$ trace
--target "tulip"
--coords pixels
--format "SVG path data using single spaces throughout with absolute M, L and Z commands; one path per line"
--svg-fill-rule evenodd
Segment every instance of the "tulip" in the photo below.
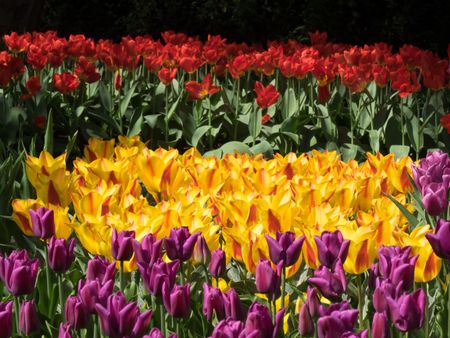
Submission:
M 119 233 L 117 233 L 116 229 L 113 229 L 112 236 L 112 241 L 111 252 L 114 259 L 121 261 L 126 261 L 130 260 L 133 254 L 133 242 L 135 235 L 135 231 L 122 231 Z
M 213 251 L 211 256 L 211 260 L 208 266 L 208 269 L 211 275 L 217 278 L 221 276 L 225 271 L 226 265 L 226 258 L 225 253 L 222 249 L 218 249 Z
M 423 197 L 422 198 L 422 202 L 426 211 L 433 216 L 437 216 L 443 213 L 446 209 L 448 205 L 447 197 L 447 193 L 448 187 L 444 187 L 442 184 L 436 183 L 430 183 L 429 185 L 425 186 L 422 192 Z
M 197 239 L 196 244 L 194 248 L 192 257 L 194 262 L 198 264 L 203 264 L 205 265 L 209 263 L 211 259 L 211 253 L 209 249 L 205 239 L 203 235 L 200 235 Z
M 187 227 L 179 227 L 181 228 L 170 229 L 170 236 L 165 238 L 164 242 L 167 255 L 172 261 L 178 259 L 181 261 L 187 261 L 192 255 L 193 250 L 197 239 L 200 235 L 200 232 L 191 235 Z
M 268 235 L 265 235 L 268 245 L 269 249 L 269 253 L 271 260 L 274 264 L 278 264 L 280 261 L 284 261 L 287 267 L 292 265 L 296 263 L 299 257 L 303 242 L 305 237 L 303 236 L 299 237 L 296 241 L 295 234 L 291 232 L 287 232 L 283 233 L 277 232 L 276 235 L 276 240 Z
M 444 259 L 450 260 L 450 220 L 439 219 L 436 226 L 435 232 L 434 234 L 430 233 L 425 235 L 431 246 L 436 255 Z
M 158 73 L 158 77 L 162 83 L 166 86 L 170 85 L 175 77 L 177 73 L 177 68 L 172 68 L 172 69 L 164 67 L 165 68 L 161 68 Z
M 411 247 L 407 247 L 402 249 L 399 247 L 390 247 L 382 246 L 379 250 L 379 256 L 378 269 L 381 276 L 389 279 L 392 284 L 397 285 L 402 284 L 404 289 L 407 290 L 412 287 L 414 280 L 414 269 L 418 256 L 409 257 L 411 251 Z
M 350 241 L 343 239 L 341 232 L 338 230 L 334 232 L 324 231 L 320 237 L 316 236 L 314 237 L 318 250 L 318 257 L 321 264 L 331 269 L 336 261 L 339 259 L 343 264 L 347 256 L 349 247 Z
M 339 303 L 334 303 L 328 306 L 325 306 L 321 304 L 319 307 L 319 317 L 321 317 L 330 316 L 334 311 L 340 312 L 345 311 L 350 309 L 350 305 L 348 301 L 343 301 Z
M 308 304 L 304 303 L 301 308 L 299 314 L 299 320 L 298 329 L 301 336 L 312 336 L 314 333 L 314 323 L 313 321 L 307 305 Z
M 95 313 L 95 306 L 98 302 L 104 306 L 106 306 L 108 297 L 113 293 L 114 281 L 109 279 L 103 286 L 98 280 L 80 280 L 78 284 L 78 291 L 77 293 L 82 302 L 90 313 Z
M 308 286 L 307 289 L 307 297 L 305 302 L 308 307 L 308 310 L 310 314 L 313 318 L 317 317 L 319 314 L 320 300 L 318 296 L 318 292 L 316 288 L 312 288 Z
M 277 102 L 280 95 L 280 94 L 272 84 L 270 84 L 266 87 L 262 86 L 264 85 L 258 81 L 257 80 L 255 84 L 254 91 L 255 91 L 257 96 L 256 101 L 258 105 L 261 109 L 265 109 L 271 106 Z
M 372 338 L 389 338 L 389 328 L 387 318 L 385 312 L 376 312 L 374 316 L 372 323 Z
M 31 220 L 32 224 L 32 228 L 33 234 L 37 237 L 44 239 L 48 239 L 55 235 L 55 231 L 54 214 L 53 210 L 45 208 L 38 208 L 36 211 L 32 209 L 29 210 Z
M 284 316 L 284 309 L 279 310 L 276 316 L 275 321 L 275 325 L 273 324 L 268 308 L 260 303 L 254 301 L 249 308 L 244 330 L 239 337 L 252 337 L 271 338 L 275 338 L 277 335 Z
M 335 265 L 334 270 L 335 271 L 331 271 L 324 266 L 320 266 L 317 270 L 314 271 L 314 277 L 309 278 L 309 283 L 317 287 L 323 296 L 331 300 L 338 299 L 342 293 L 346 290 L 346 282 L 345 273 L 342 266 L 342 263 L 338 260 Z
M 388 296 L 387 300 L 389 307 L 391 319 L 397 329 L 402 332 L 407 332 L 422 327 L 424 321 L 424 317 L 426 302 L 426 295 L 423 289 L 419 288 L 412 294 L 405 293 L 397 299 L 394 299 Z
M 96 256 L 93 259 L 89 260 L 87 265 L 86 276 L 87 280 L 99 280 L 101 284 L 105 284 L 107 281 L 112 280 L 114 281 L 115 277 L 115 263 L 109 263 L 104 257 Z
M 104 334 L 111 338 L 134 337 L 142 337 L 150 322 L 152 314 L 152 310 L 147 310 L 141 314 L 137 305 L 135 302 L 128 303 L 123 293 L 119 292 L 109 296 L 106 307 L 100 304 L 96 304 L 95 308 L 99 316 L 102 330 Z
M 203 296 L 203 313 L 206 317 L 208 321 L 211 321 L 214 313 L 216 314 L 218 320 L 221 320 L 225 318 L 225 309 L 223 295 L 220 289 L 211 287 L 207 283 L 203 283 L 203 289 L 204 293 Z
M 154 329 L 153 327 L 149 334 L 144 336 L 143 338 L 165 338 L 159 329 L 155 327 Z
M 72 338 L 71 335 L 71 331 L 70 333 L 71 327 L 69 323 L 61 323 L 59 327 L 58 338 Z
M 276 272 L 273 270 L 268 260 L 262 260 L 260 259 L 256 268 L 256 287 L 259 292 L 263 293 L 268 294 L 270 298 L 275 299 L 280 296 L 280 290 L 282 269 L 284 262 L 282 261 L 278 264 Z
M 74 259 L 73 252 L 75 243 L 75 239 L 73 238 L 69 241 L 67 241 L 63 238 L 56 238 L 54 235 L 50 240 L 48 247 L 48 255 L 49 265 L 53 271 L 61 273 L 67 271 L 72 263 Z
M 13 327 L 13 323 L 12 318 L 13 314 L 12 310 L 13 306 L 13 301 L 8 301 L 10 302 L 0 302 L 0 328 L 1 326 L 0 334 L 0 338 L 8 338 L 12 336 Z
M 140 244 L 137 240 L 133 240 L 133 247 L 135 254 L 136 262 L 140 263 L 144 263 L 149 265 L 153 265 L 155 261 L 159 258 L 161 258 L 162 240 L 156 240 L 153 234 L 149 234 L 144 237 Z
M 190 284 L 180 285 L 175 285 L 170 291 L 168 283 L 164 282 L 162 289 L 162 296 L 164 305 L 168 313 L 172 316 L 176 318 L 188 317 L 190 310 Z
M 234 321 L 231 317 L 221 321 L 215 326 L 211 336 L 209 337 L 212 338 L 235 338 L 240 336 L 240 334 L 244 329 L 244 325 L 241 321 L 235 320 Z
M 87 327 L 89 322 L 89 310 L 82 301 L 79 296 L 69 296 L 66 301 L 65 310 L 65 317 L 68 323 L 76 330 Z
M 351 332 L 358 316 L 358 310 L 346 310 L 342 311 L 333 311 L 330 315 L 319 318 L 317 324 L 317 328 L 318 338 L 340 338 L 344 333 Z
M 37 259 L 31 260 L 29 258 L 26 250 L 15 250 L 7 257 L 0 256 L 0 278 L 4 283 L 9 292 L 13 295 L 16 296 L 31 294 L 34 290 L 37 274 L 39 267 L 39 263 Z
M 138 264 L 138 268 L 140 272 L 145 287 L 147 291 L 157 297 L 162 295 L 162 289 L 164 282 L 168 283 L 170 289 L 174 286 L 176 278 L 176 274 L 181 263 L 177 260 L 169 263 L 164 262 L 159 258 L 152 267 L 139 263 Z
M 212 95 L 220 91 L 220 87 L 213 85 L 212 77 L 210 73 L 206 74 L 201 83 L 194 81 L 190 81 L 185 84 L 185 88 L 187 93 L 189 94 L 189 98 L 193 100 L 202 100 L 209 95 Z
M 230 318 L 234 320 L 239 320 L 243 321 L 245 318 L 245 312 L 241 301 L 238 294 L 237 293 L 234 288 L 230 288 L 224 295 L 223 293 L 223 299 L 225 308 L 226 318 Z
M 349 331 L 343 333 L 340 337 L 341 338 L 368 338 L 368 331 L 367 329 L 357 333 L 356 333 Z
M 38 315 L 35 302 L 34 300 L 30 301 L 26 301 L 22 302 L 20 309 L 19 324 L 19 329 L 21 333 L 27 336 L 34 332 L 39 331 L 41 326 Z
M 418 166 L 413 165 L 412 170 L 413 178 L 419 190 L 423 192 L 424 188 L 431 183 L 438 183 L 443 185 L 444 189 L 448 189 L 450 182 L 450 158 L 448 154 L 440 150 L 433 152 L 429 152 L 425 158 L 421 159 Z

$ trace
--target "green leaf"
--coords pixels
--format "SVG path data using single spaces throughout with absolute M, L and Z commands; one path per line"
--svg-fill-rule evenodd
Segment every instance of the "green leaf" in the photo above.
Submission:
M 120 108 L 119 113 L 120 111 L 120 115 L 122 118 L 125 114 L 129 105 L 131 99 L 135 91 L 137 84 L 137 82 L 135 82 L 128 91 L 124 97 L 120 104 Z
M 254 155 L 262 153 L 267 158 L 272 158 L 273 156 L 273 149 L 272 147 L 267 141 L 263 140 L 263 141 L 250 148 L 250 150 Z
M 259 135 L 261 131 L 262 126 L 261 121 L 262 113 L 261 109 L 257 109 L 257 111 L 250 114 L 249 122 L 248 126 L 249 128 L 249 132 L 253 139 L 256 139 Z
M 198 144 L 200 140 L 211 128 L 211 126 L 200 126 L 200 127 L 196 129 L 192 137 L 191 144 L 193 147 L 197 147 Z
M 51 154 L 53 153 L 53 123 L 52 112 L 49 112 L 47 119 L 47 124 L 44 139 L 44 150 L 45 150 Z
M 142 125 L 144 120 L 143 116 L 143 112 L 140 110 L 136 109 L 136 111 L 135 109 L 131 118 L 127 134 L 129 137 L 140 134 L 140 133 L 142 129 Z
M 282 107 L 282 113 L 283 119 L 285 119 L 292 116 L 297 112 L 298 108 L 298 102 L 293 88 L 287 88 L 283 96 Z
M 383 192 L 383 194 L 391 200 L 399 209 L 402 213 L 407 219 L 410 226 L 411 226 L 413 230 L 419 223 L 418 219 L 412 214 L 399 202 L 393 197 Z
M 408 156 L 409 154 L 410 148 L 409 146 L 401 145 L 393 145 L 389 148 L 389 152 L 392 153 L 394 153 L 394 155 L 397 159 Z
M 223 155 L 223 153 L 221 149 L 216 149 L 207 152 L 203 154 L 203 157 L 207 158 L 208 157 L 215 157 L 219 159 L 221 159 Z
M 153 129 L 157 126 L 158 120 L 158 119 L 163 117 L 165 115 L 163 114 L 151 114 L 153 115 L 148 115 L 144 117 L 144 120 L 147 125 L 152 129 Z
M 117 132 L 121 134 L 122 132 L 121 128 L 117 121 L 113 118 L 111 116 L 108 112 L 103 112 L 99 113 L 97 112 L 89 111 L 88 114 L 90 116 L 98 119 L 104 122 L 111 128 Z
M 100 100 L 102 105 L 108 112 L 112 112 L 113 108 L 113 104 L 111 94 L 106 86 L 103 82 L 100 82 L 99 85 L 99 90 Z
M 221 146 L 220 149 L 224 155 L 225 154 L 227 153 L 234 154 L 235 152 L 240 153 L 245 153 L 252 154 L 252 153 L 249 147 L 244 143 L 236 141 L 230 141 Z
M 343 161 L 347 162 L 348 161 L 352 159 L 355 159 L 356 156 L 358 151 L 358 146 L 353 144 L 350 144 L 346 143 L 342 148 L 341 146 L 341 150 Z
M 379 151 L 379 147 L 381 130 L 377 129 L 379 130 L 369 130 L 369 138 L 370 144 L 372 151 L 376 153 L 377 152 Z
M 172 104 L 167 114 L 168 115 L 164 118 L 168 120 L 166 121 L 170 121 L 177 108 L 179 103 L 180 103 L 182 96 L 179 96 L 175 102 L 175 103 Z
M 76 141 L 78 133 L 78 129 L 70 138 L 68 143 L 66 147 L 66 158 L 69 158 L 71 152 Z

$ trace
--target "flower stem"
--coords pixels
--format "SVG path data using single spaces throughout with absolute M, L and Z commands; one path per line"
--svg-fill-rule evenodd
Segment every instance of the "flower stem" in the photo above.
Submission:
M 211 100 L 212 99 L 208 98 L 208 125 L 210 128 L 208 134 L 209 148 L 210 150 L 213 149 L 213 145 L 212 128 L 212 115 Z
M 59 296 L 61 312 L 62 321 L 65 322 L 65 309 L 64 311 L 65 304 L 64 300 L 63 281 L 62 277 L 63 278 L 62 274 L 58 274 L 58 284 Z
M 20 298 L 21 297 L 18 296 L 14 297 L 14 311 L 15 317 L 16 331 L 18 336 L 22 336 L 21 335 L 19 327 L 20 309 Z
M 165 140 L 166 146 L 168 145 L 169 129 L 169 119 L 168 115 L 169 109 L 168 103 L 169 99 L 169 93 L 168 88 L 166 85 L 165 92 L 165 115 L 164 119 L 165 125 Z
M 424 321 L 424 337 L 429 337 L 429 322 L 428 324 L 429 319 L 428 304 L 425 304 Z M 426 283 L 424 283 L 425 292 L 428 299 L 428 284 Z
M 184 279 L 185 281 L 184 274 L 184 269 L 183 262 L 180 262 L 180 279 L 182 286 L 184 283 Z
M 281 308 L 284 308 L 285 304 L 285 291 L 286 273 L 286 267 L 284 264 L 282 269 L 281 290 Z
M 164 307 L 162 303 L 159 306 L 160 312 L 161 330 L 163 337 L 166 337 L 166 325 L 165 320 Z
M 120 289 L 123 293 L 125 287 L 124 274 L 123 261 L 120 261 L 120 268 L 119 272 L 120 284 Z
M 47 296 L 49 300 L 51 296 L 50 293 L 50 271 L 48 255 L 48 247 L 46 244 L 44 247 L 45 253 L 46 275 L 46 286 Z
M 362 278 L 361 274 L 357 276 L 358 296 L 358 306 L 359 314 L 358 312 L 359 321 L 359 325 L 360 329 L 363 329 L 364 327 L 363 311 L 364 305 L 364 297 L 362 287 Z
M 235 112 L 235 117 L 233 135 L 233 140 L 236 140 L 237 138 L 237 131 L 238 123 L 239 109 L 240 91 L 240 79 L 237 79 L 236 101 Z

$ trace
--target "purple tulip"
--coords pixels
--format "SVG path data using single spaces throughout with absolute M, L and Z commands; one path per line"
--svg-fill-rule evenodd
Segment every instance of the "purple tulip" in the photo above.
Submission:
M 203 235 L 199 235 L 201 236 L 198 236 L 196 242 L 193 252 L 192 257 L 194 262 L 198 264 L 201 264 L 208 265 L 211 259 L 211 253 L 209 248 Z
M 87 307 L 83 303 L 79 296 L 69 296 L 66 301 L 65 312 L 65 317 L 68 323 L 76 330 L 87 327 L 89 322 L 89 311 Z
M 89 313 L 95 313 L 95 306 L 98 302 L 104 306 L 106 306 L 108 297 L 113 293 L 114 282 L 112 280 L 108 280 L 103 286 L 98 280 L 87 280 L 81 279 L 78 284 L 78 296 L 81 300 L 84 305 L 87 309 Z
M 319 317 L 330 316 L 331 314 L 332 313 L 336 311 L 340 312 L 348 310 L 350 310 L 350 303 L 347 301 L 343 301 L 339 303 L 334 303 L 327 306 L 321 304 L 319 307 Z
M 75 239 L 73 238 L 69 241 L 67 241 L 63 238 L 58 238 L 58 239 L 54 236 L 52 236 L 49 242 L 48 247 L 48 255 L 49 265 L 53 271 L 61 273 L 67 271 L 70 267 L 74 259 L 73 252 L 75 243 Z
M 358 315 L 358 310 L 346 310 L 342 311 L 333 311 L 330 315 L 319 318 L 317 324 L 317 328 L 318 338 L 339 338 L 345 333 L 353 331 L 353 327 L 357 319 Z
M 188 317 L 190 312 L 190 284 L 180 285 L 174 285 L 171 291 L 168 284 L 164 281 L 162 289 L 162 296 L 164 305 L 168 313 L 175 318 Z
M 356 333 L 349 331 L 343 333 L 340 337 L 341 338 L 368 338 L 368 331 L 367 329 L 357 333 Z
M 153 327 L 149 334 L 144 336 L 143 338 L 165 338 L 159 329 L 155 327 L 154 329 Z
M 442 185 L 438 183 L 431 183 L 424 187 L 422 193 L 422 202 L 425 209 L 429 214 L 433 216 L 437 216 L 443 213 L 446 209 L 448 204 L 447 197 L 447 193 L 448 187 L 446 188 Z
M 12 336 L 13 327 L 13 323 L 12 318 L 13 314 L 12 310 L 13 306 L 13 301 L 8 301 L 10 302 L 0 302 L 0 328 L 1 326 L 0 334 L 0 338 L 8 338 Z
M 168 283 L 169 289 L 170 289 L 174 286 L 176 278 L 176 274 L 181 263 L 177 260 L 169 263 L 166 263 L 159 258 L 151 267 L 145 264 L 138 263 L 138 268 L 140 272 L 145 287 L 148 292 L 158 297 L 162 295 L 162 287 L 164 282 Z
M 342 233 L 338 230 L 334 232 L 324 231 L 320 237 L 316 236 L 314 237 L 318 250 L 318 257 L 321 264 L 331 269 L 336 261 L 339 260 L 343 263 L 345 262 L 348 252 L 350 241 L 343 239 Z
M 222 249 L 218 249 L 213 251 L 212 253 L 211 260 L 208 266 L 208 269 L 212 276 L 216 277 L 217 278 L 221 276 L 225 271 L 226 265 L 226 258 L 225 253 Z
M 197 240 L 201 233 L 199 232 L 191 235 L 187 227 L 180 227 L 171 229 L 170 236 L 165 238 L 164 242 L 167 255 L 172 261 L 178 259 L 181 261 L 187 261 L 191 257 L 193 252 L 194 246 Z
M 256 287 L 259 292 L 267 294 L 270 298 L 275 299 L 279 297 L 280 295 L 281 275 L 284 262 L 280 261 L 277 266 L 277 270 L 275 271 L 273 270 L 269 261 L 260 259 L 257 265 L 256 270 Z
M 143 336 L 150 322 L 152 314 L 152 310 L 147 310 L 141 314 L 136 302 L 132 302 L 128 303 L 123 293 L 119 292 L 110 296 L 109 295 L 106 308 L 100 304 L 96 304 L 96 310 L 99 316 L 103 333 L 109 337 L 114 338 L 130 337 L 133 338 Z
M 382 246 L 379 250 L 378 272 L 381 277 L 389 279 L 392 284 L 397 285 L 402 284 L 405 291 L 412 287 L 414 280 L 414 269 L 418 256 L 409 257 L 411 251 L 411 247 L 407 247 L 402 249 L 398 247 L 390 247 Z
M 372 323 L 372 338 L 389 338 L 389 329 L 387 317 L 385 313 L 383 311 L 382 313 L 378 312 L 374 315 Z
M 213 317 L 213 313 L 215 313 L 219 321 L 225 318 L 226 312 L 225 314 L 224 296 L 219 288 L 214 288 L 205 283 L 204 282 L 203 287 L 204 294 L 203 295 L 203 313 L 206 317 L 208 321 L 211 321 Z
M 283 233 L 277 232 L 276 235 L 276 240 L 268 235 L 264 235 L 268 243 L 270 259 L 274 264 L 278 264 L 281 260 L 284 262 L 286 267 L 290 266 L 296 263 L 299 257 L 300 253 L 305 237 L 303 236 L 299 237 L 296 241 L 294 232 L 287 232 Z
M 59 327 L 58 336 L 58 338 L 72 338 L 71 335 L 71 327 L 69 323 L 61 323 Z
M 425 235 L 433 249 L 434 253 L 441 258 L 449 260 L 450 258 L 450 220 L 439 219 L 436 226 L 435 232 L 434 234 L 430 233 Z
M 116 229 L 113 229 L 112 236 L 112 241 L 111 252 L 114 259 L 120 261 L 127 261 L 131 259 L 133 254 L 133 242 L 135 235 L 135 231 L 121 231 L 117 233 Z
M 318 317 L 319 313 L 320 301 L 318 294 L 318 292 L 316 288 L 312 288 L 308 286 L 307 289 L 307 297 L 305 302 L 308 307 L 309 312 L 312 317 L 314 318 Z
M 247 318 L 245 323 L 245 327 L 239 336 L 239 338 L 251 337 L 270 338 L 276 338 L 277 335 L 283 320 L 284 313 L 285 309 L 281 309 L 276 315 L 275 324 L 273 324 L 269 311 L 267 307 L 258 302 L 253 302 L 248 311 Z
M 418 166 L 413 165 L 412 170 L 413 178 L 419 190 L 423 191 L 424 187 L 432 183 L 438 183 L 442 185 L 444 189 L 448 189 L 450 184 L 450 158 L 448 154 L 440 150 L 439 151 L 431 152 L 427 154 L 426 158 L 421 159 Z
M 322 295 L 331 300 L 335 300 L 339 298 L 342 293 L 345 292 L 347 284 L 342 264 L 338 259 L 334 267 L 334 271 L 330 271 L 329 269 L 324 266 L 320 266 L 319 268 L 314 271 L 314 277 L 309 278 L 309 283 L 317 287 L 317 288 L 321 293 Z
M 234 288 L 230 288 L 224 295 L 223 293 L 223 299 L 225 308 L 226 318 L 230 318 L 234 320 L 239 320 L 243 321 L 245 319 L 246 315 L 241 301 L 238 294 L 237 293 Z
M 110 280 L 114 281 L 116 268 L 115 267 L 115 262 L 111 263 L 107 261 L 104 257 L 99 256 L 95 256 L 94 258 L 88 261 L 86 275 L 87 280 L 98 280 L 102 285 Z
M 15 250 L 7 257 L 0 256 L 0 278 L 4 283 L 9 292 L 13 295 L 16 296 L 31 294 L 34 290 L 37 274 L 39 267 L 39 263 L 37 259 L 31 260 L 29 258 L 26 250 Z
M 34 300 L 30 301 L 23 301 L 20 308 L 19 325 L 19 329 L 21 333 L 27 336 L 34 332 L 39 331 L 41 326 L 38 315 L 35 302 Z
M 33 234 L 37 237 L 44 239 L 48 239 L 55 235 L 55 231 L 54 214 L 53 210 L 45 208 L 39 208 L 36 210 L 30 209 L 29 212 L 31 220 Z
M 307 305 L 305 302 L 301 307 L 299 314 L 299 320 L 298 329 L 301 336 L 312 336 L 314 333 L 314 323 L 313 321 Z
M 405 293 L 397 299 L 394 299 L 388 296 L 387 300 L 389 307 L 391 319 L 397 329 L 402 332 L 410 331 L 422 327 L 424 321 L 424 317 L 426 302 L 426 295 L 423 289 L 419 288 L 412 294 Z
M 161 258 L 162 240 L 156 240 L 153 234 L 149 234 L 144 237 L 140 243 L 136 240 L 132 241 L 136 259 L 136 263 L 144 263 L 149 265 L 153 265 L 155 261 L 159 258 Z
M 227 320 L 223 320 L 218 323 L 215 327 L 210 338 L 234 338 L 239 337 L 240 333 L 244 330 L 244 324 L 240 321 L 234 320 L 230 318 L 225 319 Z

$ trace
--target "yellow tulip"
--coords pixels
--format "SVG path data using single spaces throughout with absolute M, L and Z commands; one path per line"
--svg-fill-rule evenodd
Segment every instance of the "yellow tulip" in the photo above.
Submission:
M 97 159 L 101 158 L 112 159 L 114 152 L 114 148 L 115 140 L 113 139 L 106 141 L 95 138 L 91 138 L 88 141 L 88 145 L 84 149 L 84 157 L 88 162 L 92 162 Z
M 374 239 L 374 230 L 366 226 L 357 227 L 354 223 L 340 229 L 343 235 L 344 239 L 350 240 L 348 255 L 345 261 L 344 266 L 345 271 L 352 274 L 360 274 L 368 270 L 377 256 L 377 252 Z

